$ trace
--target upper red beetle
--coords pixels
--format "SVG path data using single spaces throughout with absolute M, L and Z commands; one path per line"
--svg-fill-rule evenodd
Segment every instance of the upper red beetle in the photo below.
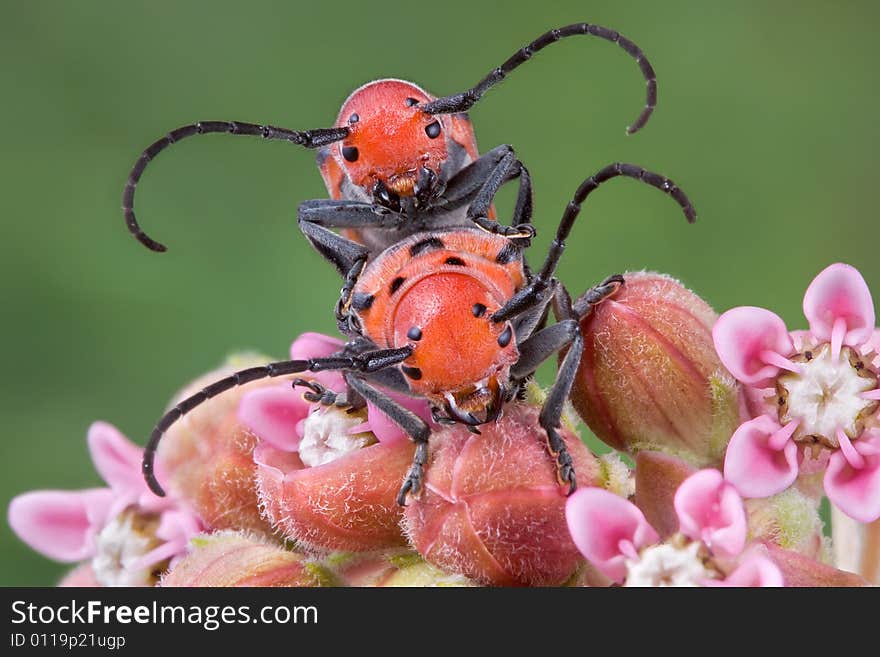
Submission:
M 123 195 L 123 208 L 127 225 L 136 238 L 153 251 L 165 251 L 165 247 L 145 234 L 138 224 L 133 209 L 135 188 L 146 166 L 161 151 L 181 139 L 198 134 L 221 133 L 255 136 L 319 149 L 318 162 L 331 199 L 305 201 L 299 208 L 300 225 L 307 223 L 339 229 L 375 253 L 409 234 L 434 228 L 475 224 L 487 231 L 526 241 L 535 234 L 531 226 L 531 183 L 527 171 L 508 144 L 497 147 L 480 157 L 467 112 L 485 92 L 540 50 L 561 39 L 577 35 L 595 36 L 616 43 L 636 60 L 647 83 L 646 106 L 627 132 L 634 133 L 646 123 L 656 104 L 656 78 L 652 67 L 637 45 L 613 30 L 585 22 L 548 31 L 521 49 L 467 91 L 436 99 L 414 83 L 391 79 L 374 81 L 361 87 L 345 101 L 334 128 L 301 131 L 234 121 L 205 121 L 178 128 L 146 148 L 130 173 Z M 503 227 L 494 222 L 491 205 L 496 192 L 505 182 L 519 177 L 521 183 L 512 225 Z

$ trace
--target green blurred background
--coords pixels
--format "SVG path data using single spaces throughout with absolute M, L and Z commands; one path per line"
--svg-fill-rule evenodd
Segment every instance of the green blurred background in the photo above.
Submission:
M 700 212 L 698 224 L 688 227 L 672 201 L 634 182 L 614 182 L 589 201 L 589 221 L 577 227 L 560 273 L 575 294 L 613 271 L 648 268 L 677 275 L 720 310 L 743 303 L 772 307 L 793 326 L 803 325 L 800 308 L 804 288 L 821 268 L 839 259 L 853 264 L 880 291 L 876 225 L 877 125 L 876 3 L 736 2 L 382 2 L 269 3 L 263 2 L 6 2 L 0 25 L 0 102 L 3 352 L 0 503 L 27 489 L 100 486 L 85 449 L 85 430 L 94 419 L 106 419 L 142 442 L 173 392 L 186 381 L 216 365 L 230 350 L 251 347 L 282 358 L 291 339 L 303 330 L 333 331 L 332 309 L 340 284 L 331 268 L 309 249 L 294 224 L 297 202 L 326 195 L 311 154 L 285 144 L 218 136 L 190 140 L 162 155 L 148 170 L 138 192 L 138 215 L 149 234 L 171 245 L 167 255 L 151 254 L 128 236 L 119 207 L 124 179 L 141 149 L 170 129 L 199 119 L 237 119 L 302 129 L 331 125 L 345 96 L 366 80 L 391 76 L 413 80 L 437 95 L 460 91 L 545 29 L 583 20 L 615 27 L 643 47 L 659 74 L 659 107 L 644 132 L 628 139 L 623 131 L 642 106 L 645 87 L 634 63 L 622 50 L 596 39 L 571 39 L 542 52 L 471 112 L 481 148 L 512 143 L 534 176 L 539 255 L 569 196 L 584 177 L 613 160 L 631 161 L 666 174 L 686 189 Z M 0 529 L 0 585 L 50 585 L 67 569 L 28 550 L 3 523 Z M 513 205 L 508 190 L 500 207 Z

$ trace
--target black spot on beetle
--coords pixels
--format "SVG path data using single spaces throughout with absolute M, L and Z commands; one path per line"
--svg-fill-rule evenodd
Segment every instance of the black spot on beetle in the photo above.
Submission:
M 405 281 L 405 278 L 401 277 L 397 277 L 390 283 L 390 293 L 393 294 L 398 290 Z
M 487 309 L 486 305 L 479 303 L 477 303 L 472 306 L 472 314 L 478 318 L 484 315 Z
M 425 132 L 427 136 L 431 139 L 435 139 L 440 135 L 441 131 L 441 127 L 439 121 L 436 120 L 429 124 L 425 128 Z
M 347 146 L 342 148 L 342 154 L 345 160 L 349 162 L 357 162 L 359 155 L 359 150 L 355 147 Z
M 512 337 L 512 328 L 508 325 L 504 332 L 499 336 L 497 341 L 499 346 L 503 348 L 509 345 L 511 341 Z
M 407 335 L 409 339 L 414 341 L 418 341 L 422 339 L 422 332 L 420 328 L 415 325 L 408 330 Z
M 445 264 L 456 266 L 466 266 L 466 263 L 459 257 L 452 256 L 445 259 Z
M 408 377 L 414 380 L 420 380 L 422 377 L 422 372 L 419 368 L 406 366 L 405 365 L 401 367 L 404 374 Z
M 520 249 L 512 243 L 508 243 L 500 250 L 495 259 L 496 263 L 504 265 L 504 264 L 508 264 L 517 258 L 520 253 Z
M 425 251 L 443 248 L 445 245 L 441 239 L 435 237 L 431 237 L 420 241 L 413 245 L 410 249 L 410 255 L 414 257 Z
M 375 299 L 374 295 L 359 292 L 352 294 L 351 305 L 356 311 L 364 311 L 369 309 L 372 305 Z

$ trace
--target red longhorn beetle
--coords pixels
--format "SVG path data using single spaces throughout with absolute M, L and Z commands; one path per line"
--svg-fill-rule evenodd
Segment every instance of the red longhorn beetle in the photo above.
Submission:
M 177 128 L 148 147 L 136 161 L 125 186 L 122 206 L 129 230 L 139 241 L 156 252 L 167 248 L 146 235 L 137 223 L 133 208 L 135 189 L 148 163 L 168 146 L 192 135 L 219 133 L 255 136 L 319 149 L 317 159 L 331 198 L 302 202 L 298 211 L 300 227 L 308 233 L 311 225 L 341 229 L 354 240 L 369 247 L 372 256 L 397 241 L 416 232 L 454 226 L 473 226 L 527 243 L 534 233 L 531 224 L 531 184 L 529 175 L 509 145 L 500 146 L 479 157 L 471 122 L 465 113 L 491 88 L 540 50 L 561 39 L 577 35 L 595 36 L 617 44 L 636 60 L 648 85 L 645 108 L 627 132 L 634 133 L 644 126 L 656 105 L 656 78 L 652 67 L 637 45 L 613 30 L 584 22 L 550 30 L 522 48 L 467 91 L 436 99 L 413 83 L 390 79 L 371 82 L 356 90 L 344 103 L 333 128 L 302 131 L 235 121 L 205 121 Z M 503 226 L 492 220 L 491 201 L 502 184 L 518 177 L 520 186 L 512 226 Z M 358 272 L 341 272 L 349 279 Z
M 233 387 L 267 377 L 332 370 L 343 371 L 348 390 L 343 395 L 298 378 L 292 384 L 308 387 L 307 400 L 359 409 L 369 400 L 405 431 L 417 444 L 413 463 L 397 498 L 402 506 L 408 493 L 419 493 L 428 456 L 429 425 L 379 389 L 376 385 L 428 399 L 436 422 L 461 422 L 476 432 L 476 426 L 498 419 L 504 403 L 516 398 L 540 364 L 560 349 L 569 347 L 539 415 L 561 481 L 574 490 L 577 482 L 570 457 L 558 431 L 564 403 L 570 392 L 584 346 L 578 321 L 623 283 L 623 277 L 614 275 L 573 302 L 564 286 L 554 275 L 568 236 L 587 196 L 602 183 L 619 175 L 634 178 L 662 190 L 676 200 L 691 223 L 696 212 L 685 194 L 671 180 L 633 165 L 616 163 L 603 168 L 580 185 L 563 215 L 542 267 L 532 276 L 525 266 L 522 250 L 513 240 L 469 226 L 437 229 L 411 235 L 379 253 L 360 271 L 357 264 L 366 261 L 369 248 L 320 226 L 309 236 L 316 248 L 342 271 L 358 270 L 360 274 L 348 282 L 338 310 L 344 316 L 340 326 L 351 339 L 339 353 L 326 358 L 282 361 L 245 369 L 216 382 L 178 404 L 159 420 L 144 451 L 143 472 L 151 489 L 160 496 L 164 494 L 154 475 L 154 456 L 162 435 L 175 421 L 205 401 Z M 544 327 L 544 317 L 551 306 L 558 323 Z

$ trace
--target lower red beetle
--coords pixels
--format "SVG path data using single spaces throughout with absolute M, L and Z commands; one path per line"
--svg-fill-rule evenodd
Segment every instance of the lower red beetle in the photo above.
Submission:
M 615 163 L 604 168 L 581 183 L 565 210 L 543 265 L 533 276 L 525 266 L 522 247 L 514 240 L 467 226 L 414 234 L 378 254 L 358 275 L 347 282 L 338 310 L 344 321 L 339 325 L 351 339 L 339 353 L 326 358 L 281 361 L 246 369 L 218 381 L 173 407 L 158 421 L 144 453 L 143 472 L 153 492 L 164 494 L 154 475 L 153 462 L 160 437 L 175 421 L 208 399 L 236 386 L 267 377 L 333 370 L 343 370 L 347 391 L 330 391 L 313 382 L 293 381 L 311 388 L 305 395 L 312 401 L 358 408 L 371 401 L 417 443 L 414 461 L 397 499 L 404 505 L 407 494 L 419 492 L 428 456 L 429 424 L 393 400 L 382 388 L 428 399 L 436 422 L 463 423 L 476 432 L 479 425 L 497 420 L 505 403 L 513 401 L 540 364 L 562 348 L 569 348 L 544 402 L 539 421 L 556 462 L 560 481 L 574 490 L 577 484 L 570 456 L 558 432 L 565 401 L 571 389 L 584 347 L 578 321 L 624 282 L 620 275 L 612 276 L 573 302 L 564 286 L 554 275 L 569 234 L 587 196 L 604 182 L 619 175 L 640 180 L 674 197 L 691 223 L 697 215 L 687 196 L 671 180 L 634 165 Z M 366 257 L 368 248 L 322 227 L 310 223 L 306 234 L 318 251 L 343 271 L 353 271 Z M 545 317 L 551 307 L 558 323 L 544 327 Z
M 301 131 L 237 121 L 204 121 L 177 128 L 148 147 L 135 163 L 124 188 L 122 206 L 129 230 L 145 246 L 159 252 L 167 248 L 144 233 L 134 214 L 134 193 L 147 164 L 170 145 L 197 134 L 224 133 L 283 141 L 318 150 L 318 163 L 331 199 L 305 201 L 299 208 L 300 221 L 344 230 L 346 235 L 369 248 L 373 255 L 409 234 L 439 228 L 476 225 L 485 230 L 526 241 L 534 234 L 531 225 L 531 184 L 528 172 L 508 145 L 499 146 L 480 156 L 467 111 L 491 88 L 542 49 L 562 39 L 577 35 L 593 36 L 615 43 L 636 60 L 648 86 L 644 110 L 628 130 L 632 134 L 645 125 L 656 104 L 656 75 L 638 45 L 611 29 L 587 23 L 579 23 L 548 31 L 519 50 L 467 91 L 436 99 L 412 82 L 388 79 L 371 82 L 357 89 L 344 103 L 333 128 Z M 520 187 L 513 220 L 508 227 L 493 221 L 492 201 L 501 185 L 518 177 Z

